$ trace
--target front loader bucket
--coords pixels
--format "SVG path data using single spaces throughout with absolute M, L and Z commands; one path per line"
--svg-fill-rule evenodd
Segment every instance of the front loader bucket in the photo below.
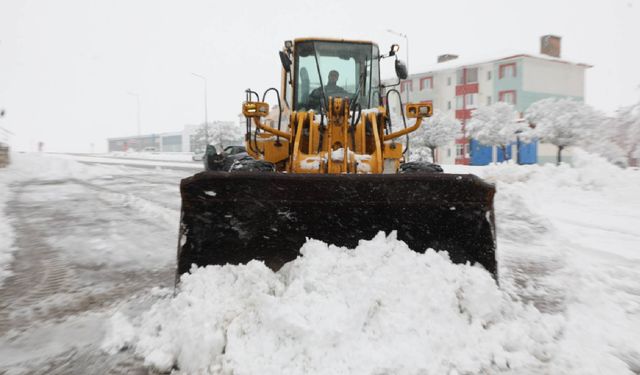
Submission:
M 307 237 L 342 246 L 355 247 L 360 239 L 370 239 L 379 232 L 397 230 L 398 238 L 406 242 L 414 251 L 423 252 L 428 248 L 448 251 L 452 261 L 458 263 L 479 263 L 495 276 L 497 271 L 495 252 L 496 247 L 493 210 L 494 186 L 484 182 L 476 176 L 438 173 L 381 175 L 323 175 L 241 172 L 203 172 L 181 181 L 182 208 L 178 260 L 178 274 L 188 272 L 194 263 L 198 266 L 246 263 L 256 258 L 275 270 L 299 256 L 299 250 Z

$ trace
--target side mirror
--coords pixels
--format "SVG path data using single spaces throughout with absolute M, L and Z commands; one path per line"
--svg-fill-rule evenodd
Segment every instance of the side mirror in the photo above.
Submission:
M 402 80 L 406 79 L 408 77 L 408 73 L 406 65 L 401 61 L 396 59 L 395 64 L 395 69 L 397 77 Z
M 285 52 L 281 51 L 279 51 L 279 54 L 281 62 L 283 67 L 287 73 L 290 73 L 291 67 L 291 61 Z
M 390 49 L 388 56 L 395 56 L 399 49 L 399 45 L 397 44 L 393 44 Z

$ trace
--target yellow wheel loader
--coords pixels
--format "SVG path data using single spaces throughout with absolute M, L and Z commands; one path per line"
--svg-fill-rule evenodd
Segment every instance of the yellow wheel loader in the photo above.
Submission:
M 493 201 L 496 188 L 473 175 L 447 174 L 436 164 L 407 162 L 404 156 L 406 149 L 398 139 L 418 129 L 425 117 L 431 116 L 433 109 L 430 103 L 400 105 L 404 127 L 393 124 L 387 104 L 391 93 L 400 98 L 398 91 L 381 83 L 379 66 L 382 60 L 393 56 L 398 80 L 407 78 L 406 66 L 397 59 L 398 46 L 394 44 L 388 54 L 382 56 L 373 42 L 307 38 L 286 42 L 280 54 L 282 65 L 281 89 L 269 88 L 260 99 L 257 92 L 248 90 L 242 108 L 246 121 L 245 145 L 248 155 L 231 159 L 215 154 L 205 156 L 212 166 L 205 171 L 181 181 L 182 205 L 177 275 L 188 272 L 192 266 L 235 264 L 258 260 L 275 270 L 299 256 L 299 249 L 308 237 L 342 246 L 355 247 L 360 239 L 370 239 L 379 231 L 394 232 L 415 251 L 422 252 L 429 248 L 447 251 L 452 261 L 460 263 L 479 263 L 495 276 L 497 272 Z M 269 93 L 276 95 L 278 106 L 274 113 L 265 100 Z M 415 122 L 407 127 L 406 118 Z

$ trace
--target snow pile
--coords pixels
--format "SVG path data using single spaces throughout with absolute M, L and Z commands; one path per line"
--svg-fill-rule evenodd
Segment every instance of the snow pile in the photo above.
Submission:
M 550 164 L 541 165 L 518 165 L 512 162 L 490 165 L 481 169 L 471 171 L 489 182 L 503 184 L 514 184 L 518 183 L 537 184 L 546 190 L 548 185 L 558 188 L 572 188 L 578 190 L 601 190 L 613 188 L 624 188 L 630 185 L 629 180 L 640 181 L 640 177 L 636 171 L 623 169 L 610 163 L 602 157 L 588 153 L 576 147 L 572 152 L 572 160 L 573 166 L 566 164 L 562 164 L 558 166 Z
M 180 291 L 175 297 L 160 300 L 146 313 L 135 320 L 135 340 L 131 334 L 131 324 L 117 314 L 112 322 L 115 327 L 104 346 L 113 350 L 134 342 L 136 352 L 144 357 L 147 363 L 161 370 L 169 370 L 175 365 L 184 373 L 288 374 L 417 374 L 492 373 L 509 370 L 517 372 L 541 367 L 550 359 L 563 322 L 562 317 L 543 314 L 531 306 L 522 304 L 500 290 L 487 272 L 478 267 L 453 264 L 445 254 L 429 250 L 424 255 L 413 252 L 393 234 L 387 237 L 381 233 L 369 241 L 363 241 L 353 250 L 331 246 L 317 240 L 308 240 L 301 250 L 303 255 L 275 274 L 258 261 L 238 266 L 211 266 L 195 270 L 182 278 Z

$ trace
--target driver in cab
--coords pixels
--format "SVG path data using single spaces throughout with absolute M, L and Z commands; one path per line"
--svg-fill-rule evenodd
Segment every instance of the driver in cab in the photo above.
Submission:
M 339 73 L 335 70 L 330 70 L 328 77 L 328 83 L 324 87 L 324 92 L 327 98 L 332 97 L 345 96 L 349 95 L 347 91 L 341 87 L 336 84 L 339 78 Z M 314 89 L 309 96 L 309 106 L 314 109 L 319 111 L 321 107 L 321 104 L 323 92 L 322 87 L 317 87 L 319 88 Z

